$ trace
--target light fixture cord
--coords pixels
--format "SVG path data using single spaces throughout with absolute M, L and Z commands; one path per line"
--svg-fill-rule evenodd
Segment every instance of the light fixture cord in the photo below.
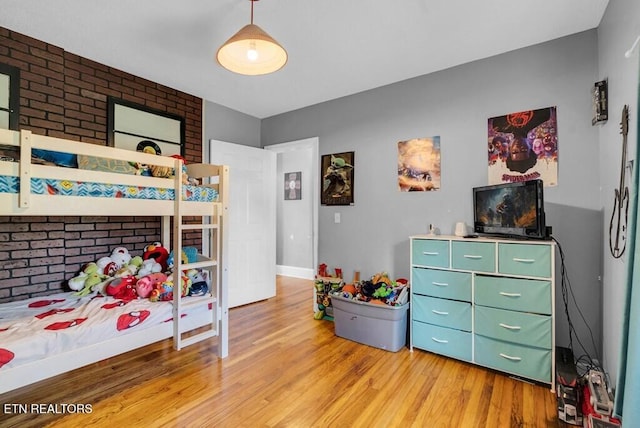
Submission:
M 251 2 L 251 23 L 253 26 L 253 12 L 254 2 L 257 0 L 250 0 Z

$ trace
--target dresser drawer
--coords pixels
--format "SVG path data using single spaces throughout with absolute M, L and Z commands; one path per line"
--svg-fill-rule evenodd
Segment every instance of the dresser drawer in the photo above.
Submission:
M 452 241 L 452 268 L 459 269 L 484 272 L 495 272 L 495 243 L 487 242 L 478 242 Z
M 411 286 L 414 293 L 471 302 L 471 289 L 472 277 L 471 273 L 420 268 L 414 267 L 412 270 L 412 277 Z
M 528 378 L 548 383 L 552 383 L 551 374 L 551 350 L 535 348 L 506 342 L 489 338 L 479 335 L 475 335 L 475 362 L 481 365 Z
M 548 278 L 552 277 L 551 266 L 551 246 L 539 244 L 522 244 L 500 243 L 498 246 L 498 269 L 500 273 Z
M 475 333 L 496 339 L 540 348 L 551 349 L 552 340 L 551 333 L 551 317 L 549 316 L 518 312 L 492 308 L 481 306 L 476 306 L 474 315 L 475 325 Z
M 435 326 L 417 321 L 412 321 L 412 332 L 413 346 L 440 354 L 467 361 L 471 361 L 472 351 L 472 346 L 471 333 L 458 330 Z
M 542 280 L 525 279 L 480 275 L 475 276 L 475 304 L 511 310 L 551 315 L 551 282 Z
M 440 267 L 449 268 L 449 240 L 412 239 L 412 263 L 415 265 L 419 265 L 435 267 Z
M 423 296 L 415 295 L 412 304 L 412 315 L 414 320 L 465 331 L 471 331 L 471 317 L 472 312 L 470 303 Z

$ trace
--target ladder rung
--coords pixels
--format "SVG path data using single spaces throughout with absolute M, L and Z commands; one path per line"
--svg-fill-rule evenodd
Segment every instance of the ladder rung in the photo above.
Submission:
M 185 347 L 190 345 L 210 338 L 218 335 L 217 330 L 212 329 L 194 335 L 184 339 L 179 340 L 181 347 Z
M 209 267 L 218 265 L 216 260 L 206 259 L 208 260 L 203 260 L 191 263 L 182 264 L 180 269 L 183 270 L 195 269 Z
M 179 227 L 183 230 L 198 230 L 203 229 L 201 230 L 210 229 L 217 229 L 219 225 L 215 224 L 183 224 Z
M 195 306 L 214 305 L 217 301 L 217 299 L 211 295 L 206 296 L 190 297 L 180 297 L 180 309 L 182 310 L 195 307 Z

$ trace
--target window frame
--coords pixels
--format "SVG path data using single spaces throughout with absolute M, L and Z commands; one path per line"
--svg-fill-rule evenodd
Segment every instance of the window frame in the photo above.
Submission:
M 9 130 L 19 130 L 20 108 L 20 69 L 16 67 L 4 63 L 0 63 L 0 73 L 9 76 L 10 83 L 9 84 L 9 107 L 7 108 L 0 107 L 0 111 L 7 111 L 9 114 Z

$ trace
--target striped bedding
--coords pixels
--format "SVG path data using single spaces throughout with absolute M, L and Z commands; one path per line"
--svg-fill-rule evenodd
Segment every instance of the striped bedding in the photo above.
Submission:
M 62 180 L 31 178 L 31 194 L 47 194 L 52 195 L 120 198 L 171 200 L 175 200 L 175 190 L 171 189 L 152 187 L 140 187 L 136 186 Z M 218 194 L 214 188 L 189 185 L 184 185 L 183 190 L 182 201 L 212 202 L 217 200 Z M 19 178 L 11 176 L 0 176 L 0 193 L 19 193 Z

